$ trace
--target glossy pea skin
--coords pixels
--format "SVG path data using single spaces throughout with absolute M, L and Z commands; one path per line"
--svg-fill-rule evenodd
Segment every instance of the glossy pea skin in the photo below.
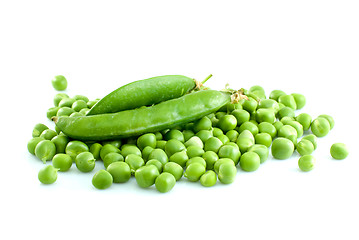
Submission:
M 295 101 L 296 105 L 296 109 L 301 109 L 305 106 L 306 102 L 306 99 L 304 95 L 297 93 L 293 93 L 290 95 L 292 95 Z
M 44 130 L 48 129 L 48 128 L 45 124 L 39 123 L 35 125 L 32 132 L 32 136 L 33 138 L 35 137 L 39 137 Z
M 71 106 L 72 109 L 74 109 L 74 111 L 78 112 L 82 109 L 87 108 L 87 103 L 83 100 L 76 100 L 76 102 L 75 100 Z
M 301 170 L 305 172 L 311 171 L 314 168 L 316 159 L 311 155 L 305 155 L 301 157 L 300 157 L 298 161 L 298 165 Z
M 71 156 L 72 160 L 75 161 L 76 157 L 79 153 L 86 152 L 90 151 L 89 150 L 88 146 L 84 143 L 80 141 L 74 140 L 68 143 L 65 149 L 65 153 Z
M 297 108 L 295 100 L 293 96 L 291 95 L 283 95 L 278 98 L 278 102 L 283 104 L 288 107 L 294 110 L 298 109 Z
M 150 153 L 155 149 L 149 146 L 146 146 L 142 151 L 142 158 L 146 161 L 148 161 L 148 158 L 150 154 Z
M 235 109 L 237 110 L 232 111 L 231 115 L 233 115 L 235 117 L 237 121 L 237 125 L 240 125 L 250 120 L 250 113 L 248 111 L 240 109 Z
M 311 130 L 314 135 L 318 137 L 323 137 L 327 135 L 329 133 L 330 129 L 330 125 L 327 119 L 326 119 L 322 117 L 317 117 L 311 124 Z
M 41 183 L 46 184 L 53 184 L 57 179 L 58 174 L 57 173 L 57 169 L 55 169 L 52 165 L 48 165 L 44 167 L 38 172 L 38 179 Z
M 280 90 L 274 90 L 270 93 L 269 98 L 270 99 L 274 99 L 272 100 L 278 101 L 278 98 L 283 95 L 287 95 L 286 94 L 284 91 Z
M 271 151 L 272 154 L 275 159 L 279 159 L 282 160 L 287 159 L 292 156 L 292 155 L 294 151 L 294 145 L 292 141 L 286 138 L 280 137 L 278 137 L 272 142 Z
M 187 149 L 187 154 L 189 158 L 197 157 L 201 157 L 204 153 L 204 152 L 203 148 L 196 146 L 189 146 Z
M 194 182 L 198 181 L 203 174 L 205 173 L 206 169 L 202 164 L 198 163 L 192 163 L 187 167 L 185 172 L 184 173 L 184 177 L 186 177 L 189 181 Z
M 222 145 L 223 145 L 222 141 L 221 141 L 216 137 L 211 137 L 205 142 L 204 147 L 204 151 L 212 151 L 217 153 Z
M 183 143 L 176 139 L 171 139 L 166 143 L 165 148 L 165 152 L 166 152 L 168 156 L 170 156 L 177 152 L 181 152 L 181 151 L 185 150 L 185 145 Z
M 27 144 L 27 148 L 30 154 L 31 153 L 33 155 L 35 155 L 35 149 L 37 144 L 43 140 L 44 140 L 43 138 L 39 137 L 35 137 L 31 139 L 30 139 Z
M 267 146 L 265 147 L 269 147 L 271 145 L 272 141 L 272 137 L 267 133 L 257 133 L 259 134 L 255 135 L 255 143 L 257 144 L 261 144 Z
M 184 142 L 185 140 L 184 134 L 179 130 L 177 129 L 173 129 L 169 131 L 164 135 L 164 139 L 168 141 L 168 140 L 172 139 L 176 139 L 181 142 Z M 192 131 L 193 135 L 195 134 Z M 188 129 L 187 131 L 189 131 Z
M 131 170 L 131 173 L 134 174 L 136 170 L 145 165 L 143 158 L 135 154 L 130 154 L 126 156 L 125 161 L 129 166 Z
M 78 95 L 74 95 L 73 98 L 75 101 L 78 100 L 82 100 L 86 102 L 86 104 L 89 100 L 88 97 L 87 97 L 83 95 L 77 94 Z
M 94 143 L 90 146 L 89 150 L 93 155 L 96 160 L 99 160 L 100 158 L 100 153 L 102 148 L 102 144 L 98 143 Z
M 183 175 L 183 168 L 178 164 L 174 162 L 167 162 L 163 167 L 163 172 L 167 172 L 171 174 L 175 177 L 176 181 L 180 180 Z
M 259 167 L 261 162 L 260 159 L 259 155 L 256 152 L 252 151 L 248 151 L 250 152 L 246 152 L 241 156 L 240 161 L 240 165 L 241 169 L 245 171 L 250 172 L 257 170 Z
M 255 144 L 249 148 L 248 151 L 249 152 L 253 152 L 257 153 L 260 158 L 260 162 L 261 164 L 267 160 L 269 155 L 269 151 L 268 147 L 265 146 L 260 144 Z
M 55 155 L 52 160 L 52 165 L 57 169 L 62 172 L 68 171 L 71 167 L 73 163 L 72 158 L 68 155 L 63 153 L 59 153 Z
M 68 82 L 67 84 L 67 80 L 64 76 L 60 75 L 58 75 L 54 77 L 51 81 L 52 85 L 55 90 L 60 91 L 66 90 L 67 86 Z
M 219 168 L 222 164 L 229 163 L 233 165 L 234 167 L 235 165 L 232 159 L 226 158 L 221 158 L 219 159 L 215 162 L 213 170 L 218 174 L 219 172 Z
M 190 158 L 186 163 L 186 167 L 187 167 L 191 164 L 196 163 L 198 163 L 204 166 L 205 168 L 206 166 L 206 161 L 201 157 L 192 157 L 194 158 Z
M 73 113 L 75 112 L 72 108 L 65 106 L 64 107 L 60 107 L 57 112 L 56 115 L 57 117 L 62 116 L 68 117 L 69 116 Z
M 293 109 L 289 107 L 286 106 L 282 108 L 278 111 L 277 116 L 280 120 L 281 119 L 284 117 L 295 117 L 295 113 Z
M 44 164 L 47 161 L 51 160 L 56 153 L 56 147 L 54 143 L 49 140 L 43 140 L 37 143 L 39 144 L 36 145 L 34 153 L 35 153 L 35 156 L 39 158 Z
M 203 148 L 204 146 L 203 141 L 197 136 L 192 136 L 191 138 L 187 140 L 184 144 L 187 149 L 190 146 L 196 146 L 200 148 Z
M 252 122 L 249 121 L 244 123 L 238 128 L 238 132 L 241 133 L 245 130 L 248 130 L 254 135 L 258 134 L 259 130 L 257 125 Z
M 219 149 L 218 156 L 220 158 L 227 158 L 232 159 L 235 165 L 237 165 L 239 161 L 241 154 L 240 149 L 230 145 L 224 145 Z
M 209 170 L 203 174 L 200 178 L 200 182 L 202 186 L 209 187 L 211 187 L 215 185 L 217 181 L 217 175 L 213 170 Z
M 296 148 L 297 152 L 302 156 L 306 155 L 310 155 L 314 150 L 314 147 L 311 141 L 304 139 L 303 139 L 297 143 Z
M 330 126 L 330 130 L 333 129 L 333 128 L 335 124 L 335 122 L 332 116 L 326 114 L 322 114 L 317 117 L 320 117 L 324 118 L 329 122 Z
M 57 116 L 57 113 L 60 108 L 61 107 L 51 107 L 47 110 L 46 115 L 46 116 L 49 120 L 53 119 L 51 118 Z
M 124 161 L 124 157 L 119 153 L 115 152 L 110 152 L 112 153 L 108 153 L 103 160 L 104 166 L 106 169 L 111 163 L 120 161 Z
M 57 136 L 57 135 L 56 131 L 55 131 L 51 129 L 46 129 L 40 134 L 40 138 L 41 137 L 47 140 L 51 140 L 53 137 Z
M 109 188 L 111 186 L 113 182 L 113 178 L 111 174 L 107 171 L 103 169 L 102 169 L 95 173 L 92 179 L 92 183 L 94 187 L 101 190 Z
M 317 147 L 317 137 L 313 134 L 309 134 L 305 136 L 301 139 L 303 140 L 305 139 L 310 141 L 313 145 L 314 147 L 314 151 Z
M 296 121 L 297 121 L 303 126 L 303 130 L 305 131 L 309 130 L 312 120 L 312 118 L 309 114 L 305 113 L 302 113 L 297 116 L 296 117 Z
M 213 132 L 209 130 L 203 130 L 199 131 L 197 134 L 196 132 L 196 136 L 200 138 L 202 142 L 206 142 L 209 138 L 213 137 Z
M 236 144 L 237 144 L 239 148 L 241 153 L 242 153 L 246 152 L 248 148 L 252 146 L 255 142 L 255 139 L 252 133 L 248 130 L 244 130 L 244 131 L 240 133 L 237 139 Z
M 228 136 L 229 141 L 233 142 L 237 142 L 236 141 L 239 135 L 238 131 L 234 130 L 229 130 L 226 134 L 227 138 Z
M 256 111 L 256 120 L 258 123 L 265 122 L 274 123 L 276 119 L 274 110 L 273 109 L 261 108 Z
M 69 141 L 69 138 L 67 136 L 63 135 L 58 135 L 54 137 L 51 139 L 51 143 L 52 142 L 55 144 L 56 148 L 56 153 L 65 153 L 65 150 L 67 145 Z
M 160 174 L 163 170 L 163 164 L 159 161 L 155 159 L 150 159 L 152 160 L 148 160 L 145 165 L 145 166 L 152 165 L 154 165 L 158 170 Z
M 65 93 L 58 93 L 54 96 L 53 100 L 54 106 L 57 107 L 58 107 L 61 100 L 65 98 L 69 98 L 69 96 Z
M 105 158 L 107 154 L 112 153 L 112 152 L 119 153 L 121 152 L 120 149 L 113 145 L 108 143 L 107 143 L 103 145 L 100 150 L 100 158 L 103 159 Z M 125 154 L 128 154 L 128 152 L 125 152 Z
M 137 142 L 137 146 L 138 146 L 140 150 L 142 150 L 147 146 L 149 146 L 153 148 L 156 148 L 156 142 L 157 140 L 155 134 L 151 133 L 146 133 L 148 134 L 144 134 L 139 137 L 138 136 Z
M 124 183 L 128 181 L 131 177 L 131 170 L 129 165 L 125 162 L 117 161 L 119 162 L 114 162 L 109 165 L 106 170 L 112 175 L 114 184 L 115 183 Z
M 95 161 L 96 161 L 92 153 L 88 152 L 82 152 L 78 154 L 75 159 L 76 168 L 82 172 L 91 172 L 95 167 Z
M 167 172 L 163 172 L 156 178 L 155 182 L 155 186 L 158 191 L 162 193 L 164 193 L 168 192 L 175 186 L 176 182 L 176 181 L 175 177 L 171 174 Z
M 152 150 L 148 157 L 148 160 L 155 159 L 161 162 L 163 165 L 167 163 L 168 161 L 168 157 L 165 151 L 161 149 L 157 149 L 159 148 Z
M 342 160 L 346 158 L 348 156 L 349 152 L 348 148 L 347 147 L 344 143 L 335 143 L 331 146 L 330 151 L 330 153 L 333 158 L 337 160 Z
M 180 165 L 182 168 L 186 166 L 186 164 L 189 159 L 187 154 L 186 151 L 182 151 L 180 152 L 174 153 L 169 159 L 170 162 L 174 162 Z
M 156 178 L 159 176 L 159 172 L 157 168 L 153 165 L 149 165 L 147 166 L 143 166 L 137 169 L 135 173 L 135 178 L 137 183 L 140 187 L 145 188 L 152 186 L 155 182 Z
M 121 154 L 124 158 L 125 157 L 131 154 L 134 154 L 139 156 L 142 157 L 142 153 L 140 149 L 137 146 L 133 145 L 123 145 L 121 149 Z
M 228 132 L 226 131 L 233 130 L 237 125 L 237 120 L 235 116 L 231 115 L 226 115 L 219 119 L 219 121 L 218 125 L 221 130 L 223 130 L 223 132 Z
M 248 100 L 244 99 L 243 98 L 240 102 L 244 110 L 245 110 L 251 113 L 252 112 L 253 112 L 257 109 L 258 103 L 254 98 L 250 97 L 248 97 Z
M 297 141 L 297 136 L 298 134 L 295 128 L 289 125 L 285 125 L 281 127 L 278 132 L 278 137 L 281 137 L 286 138 L 292 141 L 294 145 Z
M 229 184 L 234 182 L 237 172 L 237 168 L 233 165 L 229 163 L 224 163 L 219 166 L 218 176 L 218 180 L 219 179 L 221 183 L 225 184 Z
M 202 156 L 203 160 L 204 159 L 206 163 L 206 169 L 208 170 L 212 170 L 214 169 L 214 165 L 219 158 L 217 154 L 215 152 L 211 151 L 206 151 Z
M 193 128 L 194 132 L 199 132 L 201 130 L 210 130 L 212 126 L 212 123 L 210 119 L 206 116 L 194 122 Z
M 274 125 L 268 122 L 263 122 L 258 125 L 259 134 L 260 133 L 268 133 L 272 138 L 276 137 L 277 133 L 277 130 Z

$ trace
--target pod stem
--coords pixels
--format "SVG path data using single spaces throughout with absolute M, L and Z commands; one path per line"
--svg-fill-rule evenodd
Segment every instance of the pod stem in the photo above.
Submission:
M 209 79 L 214 75 L 211 74 L 208 76 L 201 82 L 195 79 L 194 80 L 196 87 L 195 86 L 194 90 L 201 90 L 203 86 L 207 81 Z
M 208 79 L 209 80 L 213 75 L 211 74 L 205 78 L 201 83 L 202 83 L 202 85 L 206 83 Z

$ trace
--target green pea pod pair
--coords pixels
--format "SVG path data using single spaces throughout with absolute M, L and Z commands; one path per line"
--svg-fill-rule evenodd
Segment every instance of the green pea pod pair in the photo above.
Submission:
M 163 75 L 165 76 L 160 76 L 132 82 L 121 87 L 108 94 L 93 106 L 87 115 L 94 115 L 106 113 L 113 113 L 133 109 L 144 106 L 148 106 L 172 99 L 180 97 L 199 86 L 198 84 L 194 79 L 180 75 Z
M 93 115 L 89 116 L 69 117 L 54 117 L 53 119 L 58 128 L 68 136 L 75 139 L 84 140 L 104 140 L 130 137 L 139 135 L 150 132 L 155 132 L 181 125 L 193 121 L 216 111 L 231 101 L 231 94 L 229 93 L 213 90 L 204 90 L 187 94 L 181 97 L 161 102 L 153 106 L 140 108 L 112 113 Z

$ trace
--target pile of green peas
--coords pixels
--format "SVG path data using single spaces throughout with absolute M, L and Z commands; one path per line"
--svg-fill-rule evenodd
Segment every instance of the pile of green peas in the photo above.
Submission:
M 68 171 L 74 164 L 79 172 L 90 172 L 94 170 L 96 164 L 101 161 L 104 167 L 93 175 L 92 182 L 93 186 L 98 189 L 107 189 L 114 183 L 124 183 L 134 177 L 139 187 L 148 188 L 152 186 L 162 193 L 170 191 L 178 181 L 184 178 L 191 182 L 198 182 L 205 187 L 210 187 L 216 185 L 218 181 L 223 184 L 229 184 L 234 182 L 237 175 L 238 169 L 248 172 L 256 171 L 268 158 L 270 152 L 274 159 L 282 160 L 290 158 L 296 150 L 301 156 L 298 161 L 298 168 L 303 171 L 311 171 L 315 165 L 315 158 L 311 155 L 317 147 L 317 138 L 326 136 L 334 126 L 334 121 L 331 116 L 324 114 L 314 119 L 307 112 L 296 115 L 295 111 L 304 107 L 306 103 L 305 97 L 301 94 L 296 93 L 288 94 L 280 90 L 273 90 L 267 97 L 263 88 L 259 86 L 254 86 L 244 92 L 247 97 L 242 99 L 235 103 L 229 103 L 217 111 L 193 122 L 174 128 L 125 139 L 97 142 L 87 142 L 71 139 L 56 128 L 52 130 L 42 123 L 36 124 L 33 129 L 32 136 L 27 146 L 29 152 L 45 163 L 52 160 L 52 165 L 47 165 L 39 171 L 38 178 L 41 183 L 50 184 L 56 182 L 58 171 L 63 172 Z M 66 93 L 57 93 L 54 98 L 54 106 L 48 109 L 46 118 L 50 119 L 55 116 L 81 116 L 86 114 L 99 99 L 91 101 L 83 95 L 76 95 L 70 98 Z M 333 159 L 345 159 L 348 154 L 348 150 L 344 143 L 334 143 L 330 150 Z

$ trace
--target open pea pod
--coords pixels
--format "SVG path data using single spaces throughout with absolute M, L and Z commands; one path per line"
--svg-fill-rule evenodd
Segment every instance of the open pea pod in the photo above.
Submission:
M 104 140 L 130 137 L 139 135 L 150 132 L 155 132 L 181 125 L 196 120 L 216 111 L 231 101 L 231 97 L 230 93 L 213 90 L 204 90 L 187 94 L 181 97 L 162 102 L 156 105 L 113 113 L 94 115 L 90 116 L 68 117 L 54 117 L 53 120 L 59 129 L 68 136 L 74 139 L 85 140 Z
M 134 109 L 143 106 L 148 106 L 172 99 L 180 97 L 194 89 L 200 85 L 200 83 L 193 79 L 182 75 L 164 75 L 136 81 L 127 84 L 111 92 L 96 103 L 86 115 L 94 115 L 106 113 L 113 113 L 125 110 Z

